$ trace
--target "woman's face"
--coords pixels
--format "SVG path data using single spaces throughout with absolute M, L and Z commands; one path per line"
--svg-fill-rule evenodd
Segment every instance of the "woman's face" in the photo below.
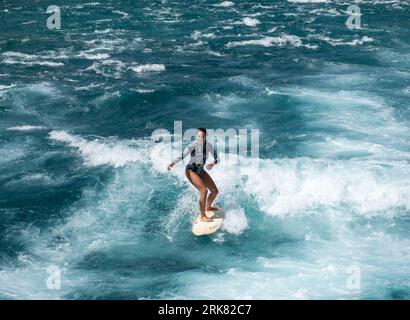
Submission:
M 203 143 L 205 139 L 205 135 L 203 131 L 198 130 L 197 133 L 197 139 L 199 143 Z

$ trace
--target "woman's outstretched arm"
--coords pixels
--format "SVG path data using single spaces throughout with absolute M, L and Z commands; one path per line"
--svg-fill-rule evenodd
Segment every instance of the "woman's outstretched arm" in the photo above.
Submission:
M 176 164 L 183 160 L 193 149 L 195 145 L 193 144 L 191 144 L 187 146 L 182 154 L 173 160 L 167 167 L 168 171 L 169 170 Z

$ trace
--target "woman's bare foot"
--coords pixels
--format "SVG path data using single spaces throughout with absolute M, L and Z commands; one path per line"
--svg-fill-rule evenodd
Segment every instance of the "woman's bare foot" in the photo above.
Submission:
M 208 207 L 210 208 L 205 208 L 205 211 L 216 211 L 220 208 L 212 207 Z
M 212 218 L 208 218 L 205 214 L 204 216 L 202 216 L 201 215 L 200 220 L 204 222 L 210 222 L 214 220 Z

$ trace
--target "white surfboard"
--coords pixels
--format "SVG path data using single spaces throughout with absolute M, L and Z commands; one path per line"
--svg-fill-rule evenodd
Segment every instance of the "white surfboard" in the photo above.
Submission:
M 219 209 L 218 210 L 212 211 L 205 211 L 205 213 L 208 217 L 214 219 L 210 222 L 205 222 L 200 220 L 200 213 L 197 214 L 193 222 L 193 225 L 192 230 L 193 234 L 197 236 L 204 235 L 208 235 L 213 233 L 217 231 L 221 226 L 224 220 L 224 211 L 222 207 L 218 204 L 214 206 Z

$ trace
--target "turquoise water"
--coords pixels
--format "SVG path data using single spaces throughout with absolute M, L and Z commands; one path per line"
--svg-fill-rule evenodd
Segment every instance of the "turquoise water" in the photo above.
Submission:
M 47 2 L 0 1 L 0 299 L 400 299 L 410 298 L 410 217 L 410 115 L 408 105 L 410 94 L 409 1 L 360 1 L 362 29 L 352 30 L 346 27 L 348 1 L 94 1 L 86 2 L 57 0 L 52 3 L 61 7 L 61 30 L 47 30 Z M 260 133 L 259 158 L 243 160 L 240 172 L 233 161 L 223 161 L 210 172 L 220 190 L 218 200 L 227 211 L 223 230 L 209 237 L 194 237 L 189 229 L 197 208 L 197 191 L 184 178 L 184 165 L 179 164 L 169 173 L 165 167 L 170 160 L 169 145 L 151 142 L 151 132 L 161 127 L 173 132 L 175 121 L 182 121 L 184 130 L 201 126 L 211 129 L 258 129 Z M 59 289 L 48 289 L 49 266 L 60 267 L 61 283 Z

